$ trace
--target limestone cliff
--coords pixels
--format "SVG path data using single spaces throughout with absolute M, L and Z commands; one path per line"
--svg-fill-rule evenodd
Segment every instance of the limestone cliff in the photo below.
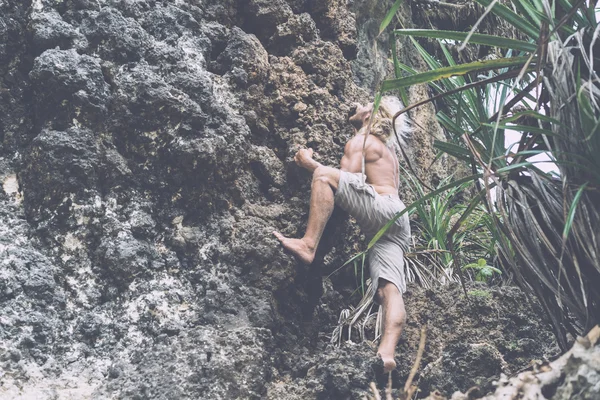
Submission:
M 369 48 L 378 16 L 389 4 L 365 0 L 0 0 L 0 242 L 0 397 L 47 399 L 87 398 L 162 399 L 354 398 L 367 389 L 371 351 L 367 343 L 335 350 L 326 345 L 341 309 L 348 306 L 355 281 L 351 270 L 324 279 L 361 245 L 359 232 L 336 213 L 314 265 L 305 267 L 283 252 L 271 233 L 275 228 L 293 236 L 303 233 L 311 178 L 293 164 L 293 155 L 302 145 L 314 148 L 321 163 L 337 166 L 343 144 L 352 133 L 347 118 L 352 102 L 369 100 L 377 77 L 386 73 L 385 50 Z M 452 286 L 435 293 L 413 288 L 407 296 L 410 316 L 402 348 L 404 352 L 400 375 L 406 375 L 415 351 L 419 326 L 427 322 L 439 338 L 430 342 L 426 363 L 432 372 L 422 377 L 425 387 L 466 390 L 473 381 L 458 382 L 436 367 L 465 354 L 487 366 L 475 383 L 486 385 L 492 375 L 514 369 L 529 357 L 548 357 L 553 351 L 552 337 L 518 290 L 499 289 L 476 305 L 460 298 L 460 289 Z M 432 135 L 442 135 L 429 108 L 411 115 L 417 123 L 410 145 L 412 161 L 426 179 L 436 180 L 448 173 L 444 160 L 433 173 L 425 173 L 433 158 Z M 413 90 L 414 99 L 427 95 L 422 88 Z

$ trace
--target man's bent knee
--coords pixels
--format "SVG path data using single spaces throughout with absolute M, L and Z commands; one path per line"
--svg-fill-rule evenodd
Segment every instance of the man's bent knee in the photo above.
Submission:
M 326 183 L 332 187 L 332 188 L 337 189 L 339 180 L 339 170 L 329 167 L 323 166 L 319 166 L 313 173 L 313 183 L 319 182 L 320 183 Z
M 313 173 L 313 177 L 321 177 L 326 175 L 326 172 L 328 167 L 321 165 L 315 169 Z

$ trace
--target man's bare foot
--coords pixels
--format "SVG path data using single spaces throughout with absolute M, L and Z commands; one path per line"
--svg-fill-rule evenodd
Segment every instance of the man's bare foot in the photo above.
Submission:
M 390 372 L 396 368 L 396 363 L 393 356 L 384 356 L 380 354 L 378 354 L 381 358 L 383 362 L 384 366 L 384 373 L 386 373 Z
M 307 264 L 311 264 L 314 260 L 316 248 L 309 246 L 303 239 L 299 239 L 287 238 L 280 233 L 275 231 L 273 233 L 280 241 L 284 247 L 291 252 L 303 262 Z

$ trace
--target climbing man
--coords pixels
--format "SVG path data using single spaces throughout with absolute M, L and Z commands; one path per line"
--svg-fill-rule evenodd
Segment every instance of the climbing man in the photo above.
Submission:
M 295 156 L 295 163 L 313 174 L 308 224 L 305 235 L 301 239 L 288 238 L 277 232 L 273 232 L 284 247 L 306 264 L 312 263 L 325 226 L 336 204 L 353 216 L 369 240 L 399 212 L 405 208 L 398 195 L 399 185 L 399 167 L 392 124 L 392 118 L 395 110 L 399 110 L 401 105 L 397 97 L 383 97 L 376 115 L 372 115 L 373 105 L 359 106 L 349 120 L 355 128 L 355 134 L 345 146 L 340 169 L 324 166 L 312 158 L 313 149 L 300 149 Z M 372 294 L 383 309 L 383 331 L 378 351 L 384 365 L 384 371 L 388 372 L 396 368 L 395 349 L 401 335 L 406 316 L 402 294 L 406 289 L 403 255 L 409 245 L 410 231 L 408 215 L 404 214 L 394 223 L 369 251 L 367 258 L 373 290 Z M 397 131 L 405 132 L 404 121 L 398 118 Z

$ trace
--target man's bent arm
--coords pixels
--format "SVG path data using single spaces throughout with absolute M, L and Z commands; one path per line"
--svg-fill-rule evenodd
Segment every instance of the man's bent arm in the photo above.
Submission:
M 316 161 L 312 158 L 313 150 L 311 149 L 301 149 L 296 155 L 294 159 L 296 164 L 312 173 L 318 168 L 323 165 Z
M 305 169 L 312 173 L 318 168 L 322 166 L 324 166 L 323 165 L 313 159 L 311 159 L 309 164 L 301 166 Z

